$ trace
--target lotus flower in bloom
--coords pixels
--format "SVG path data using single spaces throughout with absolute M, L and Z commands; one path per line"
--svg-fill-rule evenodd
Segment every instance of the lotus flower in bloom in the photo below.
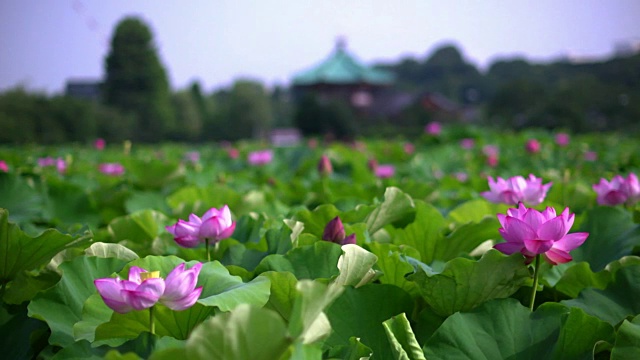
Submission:
M 404 143 L 403 148 L 404 152 L 408 155 L 412 155 L 415 151 L 415 147 L 412 143 L 408 142 L 406 143 Z
M 633 173 L 631 173 L 625 178 L 617 174 L 610 182 L 602 178 L 599 183 L 592 186 L 594 190 L 598 194 L 597 199 L 598 204 L 603 205 L 615 206 L 616 205 L 626 203 L 630 205 L 640 200 L 640 185 L 637 176 Z
M 355 233 L 348 236 L 346 236 L 345 230 L 342 222 L 338 215 L 329 222 L 326 226 L 322 236 L 322 240 L 333 242 L 341 245 L 352 244 L 356 244 L 356 238 Z
M 186 152 L 184 155 L 184 160 L 186 160 L 188 162 L 194 163 L 194 164 L 199 162 L 200 160 L 200 153 L 197 151 L 189 151 L 191 152 Z
M 0 160 L 0 171 L 5 172 L 5 173 L 9 171 L 8 165 L 7 164 L 5 160 Z
M 99 171 L 102 173 L 106 175 L 113 176 L 119 176 L 123 174 L 125 170 L 123 165 L 122 165 L 118 163 L 103 163 L 99 165 Z
M 541 145 L 539 141 L 535 139 L 530 139 L 526 142 L 525 146 L 525 150 L 529 153 L 534 154 L 532 153 L 537 153 L 540 151 L 541 147 Z
M 385 164 L 380 164 L 375 167 L 374 172 L 377 177 L 382 178 L 388 178 L 392 177 L 395 173 L 395 168 L 393 165 Z
M 180 245 L 188 248 L 195 247 L 208 240 L 214 243 L 231 236 L 235 229 L 236 223 L 232 221 L 230 211 L 227 204 L 219 210 L 215 208 L 209 209 L 201 218 L 194 214 L 189 215 L 189 221 L 179 220 L 176 224 L 166 227 L 166 230 L 174 236 L 174 240 Z
M 227 151 L 228 156 L 232 159 L 236 159 L 239 157 L 240 153 L 238 149 L 231 147 L 232 148 L 228 148 Z
M 184 310 L 194 305 L 200 296 L 203 288 L 202 287 L 196 288 L 200 271 L 202 267 L 202 263 L 197 262 L 194 266 L 185 271 L 185 263 L 180 264 L 169 273 L 165 281 L 165 289 L 159 301 L 164 305 L 173 310 L 179 311 Z
M 273 158 L 273 151 L 271 150 L 263 150 L 259 151 L 256 151 L 249 153 L 248 158 L 248 162 L 252 165 L 263 165 L 267 164 L 271 162 Z
M 519 252 L 530 260 L 541 253 L 545 260 L 553 265 L 569 262 L 572 258 L 569 252 L 583 244 L 589 234 L 585 232 L 567 234 L 574 222 L 574 214 L 569 212 L 567 207 L 558 217 L 554 208 L 548 207 L 542 212 L 532 209 L 528 209 L 520 202 L 518 209 L 509 209 L 507 215 L 501 214 L 496 215 L 502 227 L 498 230 L 506 242 L 497 244 L 493 247 L 508 255 Z
M 597 160 L 598 158 L 598 156 L 596 152 L 592 151 L 588 151 L 583 154 L 585 162 L 586 161 L 593 162 Z
M 556 144 L 562 147 L 567 146 L 569 143 L 569 139 L 570 141 L 569 135 L 566 133 L 558 133 L 557 135 L 556 133 L 555 140 Z
M 149 308 L 159 302 L 174 310 L 184 310 L 194 305 L 202 291 L 202 287 L 195 288 L 202 264 L 198 263 L 188 270 L 184 270 L 186 264 L 182 263 L 172 270 L 165 280 L 159 277 L 159 272 L 149 272 L 137 266 L 132 266 L 129 270 L 128 280 L 123 280 L 119 278 L 104 278 L 93 280 L 100 295 L 107 306 L 118 313 L 125 313 L 135 310 L 141 310 Z
M 438 122 L 429 122 L 425 127 L 425 132 L 430 135 L 437 136 L 441 134 L 442 128 L 441 124 Z
M 552 183 L 542 184 L 542 179 L 530 174 L 528 179 L 518 176 L 512 177 L 506 180 L 498 177 L 496 182 L 492 177 L 487 178 L 490 190 L 479 194 L 492 203 L 502 203 L 510 205 L 514 205 L 523 202 L 532 205 L 538 205 L 543 201 Z
M 472 149 L 475 145 L 475 143 L 474 139 L 470 138 L 465 138 L 460 141 L 460 146 L 464 149 L 468 150 Z
M 94 147 L 98 150 L 102 150 L 105 148 L 106 142 L 104 139 L 100 138 L 97 138 L 94 143 Z
M 55 166 L 56 164 L 56 159 L 55 159 L 51 157 L 43 157 L 45 158 L 40 158 L 37 160 L 38 166 L 42 167 Z
M 37 160 L 38 166 L 43 167 L 51 167 L 55 166 L 57 170 L 60 174 L 64 174 L 66 172 L 67 166 L 66 162 L 63 158 L 43 157 L 45 158 L 40 158 Z
M 491 167 L 495 167 L 498 165 L 498 161 L 499 151 L 497 146 L 493 145 L 485 145 L 482 150 L 483 153 L 486 157 L 486 163 Z

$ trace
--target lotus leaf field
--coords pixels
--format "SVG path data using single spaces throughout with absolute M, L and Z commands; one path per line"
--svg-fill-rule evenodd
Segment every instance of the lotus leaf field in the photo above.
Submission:
M 623 134 L 558 134 L 540 131 L 505 133 L 485 129 L 443 127 L 412 140 L 362 140 L 350 144 L 309 140 L 293 146 L 275 147 L 257 141 L 207 145 L 111 143 L 10 147 L 0 147 L 0 341 L 4 359 L 222 359 L 226 360 L 343 359 L 640 359 L 640 208 L 631 177 L 640 173 L 640 142 Z M 536 191 L 519 194 L 526 181 Z

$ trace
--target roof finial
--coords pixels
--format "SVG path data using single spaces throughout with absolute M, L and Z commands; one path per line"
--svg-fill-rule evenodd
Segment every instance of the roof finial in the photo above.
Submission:
M 342 51 L 346 49 L 347 41 L 346 42 L 346 37 L 343 35 L 338 35 L 336 39 L 336 50 L 338 51 Z

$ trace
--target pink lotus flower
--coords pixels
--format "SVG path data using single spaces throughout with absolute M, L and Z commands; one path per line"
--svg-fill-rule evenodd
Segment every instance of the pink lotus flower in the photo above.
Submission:
M 640 185 L 637 177 L 634 173 L 631 173 L 625 178 L 617 174 L 610 182 L 602 178 L 599 183 L 592 186 L 593 190 L 598 194 L 597 199 L 598 204 L 612 206 L 625 203 L 631 205 L 640 200 Z
M 94 284 L 106 305 L 113 310 L 119 313 L 125 313 L 135 310 L 141 310 L 149 308 L 159 302 L 173 310 L 180 311 L 193 306 L 202 292 L 202 287 L 195 288 L 202 264 L 198 263 L 188 270 L 184 270 L 186 263 L 182 263 L 172 270 L 165 280 L 159 277 L 159 272 L 149 272 L 137 266 L 132 266 L 129 270 L 128 280 L 123 280 L 119 278 L 103 278 L 94 280 Z
M 574 214 L 569 212 L 569 208 L 565 208 L 560 216 L 556 216 L 556 210 L 548 206 L 542 213 L 534 209 L 528 209 L 520 202 L 518 209 L 509 209 L 507 215 L 497 214 L 501 227 L 498 231 L 507 242 L 495 244 L 494 248 L 508 255 L 518 252 L 522 253 L 529 261 L 537 255 L 542 254 L 545 260 L 552 265 L 569 262 L 572 258 L 569 252 L 583 244 L 589 234 L 582 232 L 567 234 L 574 222 Z
M 584 153 L 584 160 L 587 161 L 592 162 L 597 161 L 598 157 L 597 153 L 593 151 L 588 151 Z
M 256 151 L 249 153 L 248 158 L 248 162 L 252 165 L 263 165 L 267 164 L 271 162 L 273 158 L 273 151 L 271 150 L 263 150 L 259 151 Z
M 104 174 L 106 175 L 113 176 L 118 176 L 123 175 L 125 171 L 124 166 L 118 163 L 103 163 L 99 165 L 99 171 Z
M 474 145 L 475 147 L 475 143 L 474 139 L 469 138 L 465 138 L 460 141 L 460 146 L 464 149 L 468 150 L 473 149 Z
M 337 216 L 329 222 L 326 226 L 322 236 L 322 240 L 333 242 L 341 245 L 352 244 L 356 244 L 356 238 L 355 233 L 348 236 L 346 236 L 345 230 L 340 218 Z
M 425 127 L 425 131 L 428 135 L 437 136 L 441 134 L 442 129 L 442 125 L 438 122 L 429 122 Z
M 94 143 L 94 147 L 98 150 L 104 150 L 105 146 L 106 146 L 106 142 L 104 139 L 100 138 L 97 138 Z
M 159 301 L 164 305 L 173 310 L 178 311 L 184 310 L 194 305 L 200 296 L 203 288 L 202 287 L 196 288 L 200 271 L 202 267 L 202 263 L 197 262 L 194 266 L 185 271 L 185 263 L 180 264 L 169 273 L 165 281 L 165 289 Z
M 374 173 L 378 166 L 378 161 L 375 159 L 369 159 L 367 163 L 367 166 L 371 172 L 372 170 Z
M 492 156 L 496 156 L 496 158 L 499 154 L 499 150 L 497 146 L 493 145 L 485 145 L 482 150 L 483 154 L 488 157 Z
M 415 151 L 415 147 L 412 143 L 406 142 L 408 143 L 404 143 L 403 148 L 404 152 L 408 155 L 412 155 Z
M 469 178 L 467 173 L 465 172 L 456 172 L 455 174 L 454 172 L 454 177 L 460 182 L 466 182 L 468 179 Z
M 543 201 L 552 183 L 542 185 L 542 179 L 530 174 L 528 179 L 518 176 L 512 177 L 506 180 L 498 177 L 496 182 L 491 176 L 488 179 L 490 190 L 479 194 L 492 203 L 503 203 L 509 205 L 514 205 L 520 202 L 524 202 L 530 205 L 538 205 Z
M 488 166 L 492 167 L 496 167 L 498 164 L 499 160 L 497 155 L 491 155 L 487 157 L 486 162 Z
M 537 153 L 540 151 L 541 147 L 541 145 L 539 141 L 535 139 L 530 139 L 526 142 L 525 147 L 525 149 L 527 152 L 532 154 Z
M 0 171 L 7 173 L 9 170 L 9 168 L 5 160 L 0 160 Z
M 56 164 L 56 159 L 55 159 L 51 157 L 43 157 L 45 158 L 40 158 L 37 160 L 38 166 L 42 167 L 55 166 Z
M 37 160 L 38 166 L 43 167 L 53 167 L 55 166 L 57 170 L 60 174 L 64 174 L 66 172 L 67 166 L 66 162 L 63 158 L 43 157 L 45 158 L 40 158 Z
M 200 160 L 200 153 L 197 151 L 189 151 L 191 152 L 186 152 L 184 155 L 184 160 L 186 160 L 188 162 L 194 163 L 194 164 L 199 162 Z
M 558 133 L 557 135 L 556 133 L 555 140 L 556 144 L 562 147 L 566 146 L 569 144 L 570 138 L 568 134 L 566 133 Z
M 189 248 L 195 247 L 202 243 L 209 241 L 215 243 L 231 236 L 235 229 L 236 223 L 232 221 L 230 210 L 227 205 L 219 210 L 215 208 L 209 209 L 201 218 L 194 214 L 189 215 L 189 221 L 179 220 L 176 224 L 166 227 L 166 230 L 174 236 L 174 240 L 181 246 Z
M 232 159 L 236 159 L 239 157 L 240 153 L 238 149 L 234 148 L 228 148 L 227 150 L 228 156 Z
M 56 168 L 58 172 L 58 173 L 63 174 L 66 172 L 67 168 L 67 164 L 65 160 L 61 158 L 58 158 L 56 161 Z
M 385 164 L 380 164 L 375 167 L 374 171 L 375 175 L 379 178 L 389 178 L 395 175 L 395 168 L 393 165 Z
M 151 307 L 157 303 L 165 290 L 165 282 L 162 278 L 156 277 L 150 277 L 143 280 L 140 274 L 152 274 L 145 270 L 136 266 L 132 266 L 129 270 L 128 280 L 122 280 L 119 278 L 103 278 L 94 280 L 95 285 L 106 305 L 115 311 L 121 313 L 126 313 L 135 310 L 142 310 Z
M 317 167 L 318 171 L 321 176 L 327 176 L 333 173 L 333 169 L 332 164 L 330 160 L 327 155 L 322 155 L 322 156 L 318 163 Z

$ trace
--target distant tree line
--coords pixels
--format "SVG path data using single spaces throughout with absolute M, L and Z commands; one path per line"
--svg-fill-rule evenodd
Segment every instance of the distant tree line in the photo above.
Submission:
M 568 60 L 559 60 L 544 64 L 532 64 L 523 59 L 500 60 L 491 64 L 486 73 L 482 73 L 472 64 L 466 61 L 455 46 L 445 44 L 424 60 L 406 58 L 392 64 L 379 64 L 378 66 L 392 71 L 396 74 L 399 88 L 416 93 L 425 92 L 440 93 L 461 105 L 478 106 L 482 111 L 481 121 L 485 124 L 520 129 L 528 127 L 563 128 L 578 132 L 607 130 L 640 131 L 640 54 L 615 58 L 599 62 L 574 63 Z
M 344 138 L 390 130 L 399 125 L 421 126 L 430 120 L 432 114 L 418 103 L 406 108 L 399 117 L 367 119 L 366 127 L 346 104 L 322 105 L 308 96 L 293 104 L 288 88 L 278 87 L 268 90 L 258 80 L 238 79 L 230 87 L 206 93 L 196 81 L 186 88 L 172 93 L 165 70 L 159 60 L 150 29 L 139 18 L 125 18 L 116 27 L 105 63 L 106 77 L 102 85 L 100 101 L 86 101 L 64 96 L 49 96 L 16 88 L 0 94 L 0 144 L 84 142 L 100 137 L 113 141 L 129 140 L 143 142 L 175 141 L 192 142 L 235 140 L 263 135 L 271 128 L 296 126 L 306 134 L 334 133 Z M 557 61 L 546 64 L 533 64 L 521 59 L 495 61 L 484 74 L 465 59 L 455 46 L 444 45 L 423 59 L 405 58 L 397 62 L 377 65 L 396 74 L 397 90 L 416 95 L 427 93 L 441 94 L 460 106 L 479 109 L 480 124 L 518 129 L 529 127 L 562 128 L 579 132 L 609 130 L 640 131 L 640 54 L 591 63 L 574 63 L 567 61 Z

